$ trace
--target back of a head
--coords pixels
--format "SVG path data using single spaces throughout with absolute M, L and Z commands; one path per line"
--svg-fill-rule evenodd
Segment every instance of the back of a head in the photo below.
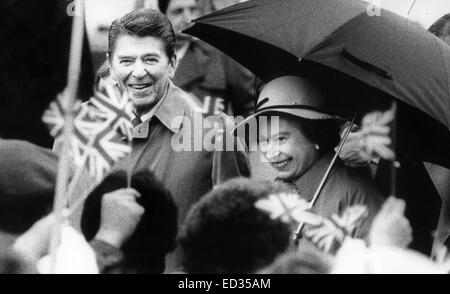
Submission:
M 56 175 L 58 160 L 57 155 L 48 150 L 24 141 L 14 140 L 5 140 L 1 139 L 0 145 L 0 229 L 9 233 L 16 234 L 21 234 L 31 227 L 35 222 L 50 212 L 52 207 Z
M 205 196 L 193 206 L 178 237 L 179 244 L 182 252 L 184 269 L 189 273 L 251 273 L 271 263 L 275 258 L 286 250 L 290 242 L 290 226 L 280 220 L 273 220 L 268 213 L 255 208 L 255 202 L 274 193 L 286 192 L 286 187 L 281 184 L 276 184 L 269 182 L 259 182 L 246 179 L 233 179 L 219 186 Z
M 137 190 L 142 195 L 136 201 L 146 210 L 133 235 L 124 244 L 121 248 L 125 257 L 124 269 L 142 273 L 162 273 L 164 270 L 164 260 L 167 253 L 174 250 L 177 230 L 177 209 L 171 194 L 157 178 L 150 171 L 142 171 L 133 175 L 131 183 L 131 187 Z M 95 236 L 100 227 L 101 201 L 104 194 L 108 193 L 127 186 L 126 181 L 127 176 L 125 171 L 117 171 L 108 176 L 89 196 L 85 204 L 81 221 L 81 228 L 83 233 L 88 241 L 92 240 Z
M 7 274 L 37 274 L 36 268 L 34 263 L 17 252 L 13 248 L 14 243 L 16 238 L 12 235 L 0 231 L 0 275 Z
M 124 35 L 138 37 L 154 37 L 162 40 L 164 44 L 166 53 L 170 60 L 174 56 L 175 50 L 175 35 L 172 24 L 164 14 L 154 9 L 141 9 L 139 10 L 133 11 L 114 21 L 111 26 L 109 31 L 108 48 L 109 54 L 113 54 L 118 38 Z

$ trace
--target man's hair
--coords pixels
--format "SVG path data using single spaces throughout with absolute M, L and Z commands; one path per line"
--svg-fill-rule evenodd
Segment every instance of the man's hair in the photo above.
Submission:
M 438 37 L 443 37 L 449 35 L 450 35 L 450 13 L 443 16 L 439 19 L 429 28 L 429 32 L 430 32 Z
M 125 35 L 139 37 L 146 37 L 150 36 L 163 40 L 165 51 L 169 59 L 172 59 L 175 53 L 175 41 L 176 43 L 175 35 L 172 24 L 164 14 L 153 9 L 142 9 L 140 10 L 134 11 L 127 14 L 121 18 L 114 21 L 111 26 L 109 31 L 108 50 L 109 54 L 112 55 L 116 47 L 117 41 L 119 37 Z
M 165 265 L 164 260 L 167 253 L 173 251 L 175 247 L 175 241 L 177 230 L 177 209 L 171 194 L 157 178 L 151 172 L 146 170 L 134 174 L 131 181 L 131 187 L 137 190 L 142 195 L 136 200 L 140 205 L 144 207 L 145 211 L 135 231 L 129 239 L 123 244 L 122 249 L 125 259 L 123 268 L 133 270 L 139 273 L 163 273 Z M 104 194 L 123 188 L 127 186 L 127 175 L 125 171 L 121 170 L 113 173 L 103 180 L 87 198 L 82 215 L 81 222 L 81 228 L 85 238 L 89 241 L 93 239 L 99 230 L 101 215 L 101 202 Z
M 278 219 L 273 220 L 268 213 L 255 207 L 255 202 L 275 193 L 287 192 L 288 188 L 284 184 L 278 183 L 253 181 L 241 178 L 231 180 L 211 191 L 192 207 L 180 232 L 178 239 L 182 254 L 182 262 L 185 270 L 189 273 L 252 273 L 262 267 L 266 266 L 287 249 L 290 242 L 290 226 Z

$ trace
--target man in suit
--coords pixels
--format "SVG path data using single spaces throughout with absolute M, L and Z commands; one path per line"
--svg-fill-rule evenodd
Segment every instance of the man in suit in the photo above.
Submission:
M 204 143 L 213 141 L 216 147 L 224 146 L 236 138 L 231 134 L 234 126 L 229 117 L 221 115 L 209 119 L 218 119 L 217 123 L 222 124 L 225 130 L 230 130 L 222 136 L 206 137 L 214 133 L 213 121 L 208 121 L 194 98 L 176 86 L 172 82 L 177 62 L 177 56 L 175 52 L 175 35 L 172 25 L 166 16 L 156 10 L 145 9 L 132 12 L 113 22 L 109 35 L 108 61 L 112 80 L 123 90 L 127 92 L 133 105 L 133 113 L 135 125 L 131 155 L 119 162 L 116 167 L 131 172 L 149 169 L 170 191 L 178 208 L 179 225 L 181 225 L 191 205 L 216 185 L 228 179 L 241 176 L 249 176 L 249 169 L 246 155 L 243 149 L 206 148 Z M 175 270 L 179 264 L 179 258 L 176 253 L 168 262 L 168 270 Z

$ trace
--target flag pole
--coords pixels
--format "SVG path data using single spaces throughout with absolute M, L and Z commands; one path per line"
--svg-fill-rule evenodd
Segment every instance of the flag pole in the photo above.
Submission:
M 397 193 L 396 184 L 397 168 L 399 168 L 400 164 L 397 160 L 396 150 L 397 142 L 397 101 L 393 100 L 391 107 L 391 110 L 394 114 L 394 118 L 391 124 L 391 136 L 392 144 L 391 142 L 392 149 L 394 152 L 394 158 L 391 165 L 390 180 L 391 184 L 390 191 L 390 196 L 392 196 L 396 197 Z
M 76 12 L 73 17 L 71 43 L 68 72 L 67 81 L 67 86 L 64 92 L 64 98 L 62 102 L 66 115 L 66 122 L 64 126 L 63 135 L 62 152 L 59 160 L 58 167 L 57 177 L 53 207 L 53 212 L 55 216 L 55 222 L 52 233 L 50 245 L 50 273 L 55 273 L 56 267 L 56 251 L 60 241 L 62 224 L 65 220 L 63 213 L 67 197 L 67 188 L 70 175 L 70 157 L 68 157 L 70 145 L 70 138 L 73 131 L 73 115 L 72 110 L 76 99 L 80 76 L 81 68 L 81 64 L 84 34 L 84 0 L 76 0 Z

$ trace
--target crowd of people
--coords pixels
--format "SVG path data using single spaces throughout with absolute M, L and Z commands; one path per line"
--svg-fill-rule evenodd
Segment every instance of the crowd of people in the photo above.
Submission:
M 129 114 L 133 125 L 131 153 L 117 162 L 109 174 L 89 192 L 79 214 L 62 224 L 59 246 L 52 257 L 52 238 L 57 221 L 53 207 L 60 155 L 43 144 L 22 133 L 0 132 L 0 209 L 0 273 L 123 273 L 304 274 L 358 273 L 362 274 L 403 273 L 449 273 L 450 267 L 445 246 L 436 246 L 431 260 L 424 250 L 409 248 L 415 229 L 405 215 L 409 201 L 385 193 L 374 181 L 373 171 L 381 160 L 392 160 L 390 132 L 391 111 L 367 113 L 358 126 L 327 110 L 327 97 L 320 85 L 302 76 L 284 75 L 264 83 L 229 57 L 204 42 L 184 33 L 191 19 L 241 1 L 158 0 L 159 10 L 143 8 L 145 1 L 138 1 L 135 10 L 117 19 L 111 24 L 105 61 L 87 86 L 97 90 L 109 85 L 119 89 L 129 97 L 132 107 Z M 246 146 L 255 143 L 263 163 L 273 169 L 277 177 L 260 180 L 252 177 L 252 163 Z M 450 34 L 450 22 L 447 15 L 434 25 L 431 32 L 448 42 Z M 47 99 L 61 90 L 56 77 L 52 91 L 31 93 Z M 254 121 L 258 131 L 249 134 L 245 132 Z M 18 99 L 33 89 L 29 88 L 18 97 L 11 90 L 7 95 Z M 448 191 L 440 188 L 443 203 L 447 203 Z M 33 31 L 33 36 L 40 40 L 51 37 Z M 230 115 L 246 117 L 236 125 Z M 181 140 L 182 149 L 174 148 L 174 141 Z M 7 124 L 12 112 L 0 117 Z M 213 143 L 214 148 L 207 148 L 203 142 Z M 436 179 L 443 173 L 436 169 Z M 41 108 L 26 108 L 37 112 Z

